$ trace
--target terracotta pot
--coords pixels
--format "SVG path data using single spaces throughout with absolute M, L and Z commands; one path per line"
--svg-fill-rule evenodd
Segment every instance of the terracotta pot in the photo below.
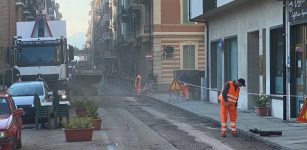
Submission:
M 92 139 L 93 132 L 93 128 L 80 128 L 72 129 L 64 128 L 63 131 L 64 129 L 65 137 L 67 142 L 72 142 L 87 141 L 91 141 Z
M 86 115 L 87 111 L 85 108 L 76 108 L 75 111 L 76 111 L 76 115 L 79 117 L 84 117 Z
M 268 112 L 268 108 L 266 107 L 255 107 L 256 115 L 259 116 L 267 116 Z
M 92 126 L 94 129 L 95 130 L 100 130 L 101 129 L 102 119 L 103 118 L 98 118 L 96 119 L 92 119 Z

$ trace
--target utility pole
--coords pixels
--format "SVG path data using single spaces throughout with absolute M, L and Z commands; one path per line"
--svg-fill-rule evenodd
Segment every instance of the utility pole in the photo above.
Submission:
M 289 111 L 290 113 L 290 51 L 289 47 L 290 43 L 290 26 L 289 21 L 288 8 L 287 6 L 288 2 L 287 0 L 283 0 L 283 55 L 284 53 L 283 62 L 283 120 L 286 120 L 290 118 Z

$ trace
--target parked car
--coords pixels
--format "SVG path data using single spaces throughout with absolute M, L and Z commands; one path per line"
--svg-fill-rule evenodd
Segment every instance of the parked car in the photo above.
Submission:
M 33 105 L 34 95 L 36 93 L 39 95 L 41 102 L 46 101 L 51 101 L 50 98 L 52 94 L 52 92 L 48 92 L 49 90 L 47 85 L 46 82 L 42 81 L 30 81 L 26 82 L 18 82 L 11 85 L 7 91 L 12 97 L 16 104 L 18 108 L 23 108 L 24 112 L 23 116 L 22 114 L 22 119 L 32 121 L 36 118 L 34 118 L 35 114 L 35 109 Z
M 12 149 L 21 148 L 22 144 L 21 140 L 22 122 L 21 115 L 23 114 L 23 110 L 24 109 L 20 108 L 17 109 L 15 104 L 11 97 L 6 93 L 0 93 L 0 148 L 1 150 Z

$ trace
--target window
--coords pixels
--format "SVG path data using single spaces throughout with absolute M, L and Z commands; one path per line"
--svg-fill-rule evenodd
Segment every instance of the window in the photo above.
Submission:
M 28 66 L 43 66 L 58 65 L 62 63 L 63 61 L 62 51 L 60 47 L 56 46 L 26 46 L 21 49 L 20 48 L 20 52 L 18 55 L 18 59 L 17 63 L 18 65 L 23 67 Z
M 195 45 L 184 45 L 183 48 L 183 69 L 193 69 L 194 71 L 195 67 Z
M 283 76 L 282 78 L 283 72 L 283 61 L 282 63 L 283 57 L 283 40 L 282 33 L 283 33 L 281 28 L 279 28 L 271 31 L 271 35 L 270 39 L 271 43 L 270 42 L 271 48 L 270 52 L 271 66 L 271 78 L 271 93 L 274 94 L 283 94 Z
M 211 47 L 210 52 L 211 50 L 211 64 L 210 64 L 212 69 L 211 70 L 211 88 L 216 88 L 221 89 L 222 87 L 222 67 L 221 52 L 222 48 L 221 43 L 223 43 L 219 40 L 220 41 L 211 42 Z
M 14 96 L 33 96 L 36 92 L 39 95 L 44 95 L 44 91 L 43 86 L 42 84 L 25 84 L 21 83 L 19 84 L 13 84 L 8 90 L 9 93 Z
M 225 82 L 231 80 L 236 80 L 238 77 L 238 53 L 237 38 L 235 37 L 236 38 L 225 39 L 224 54 L 224 64 L 225 78 Z
M 182 7 L 183 11 L 182 9 L 182 23 L 185 24 L 189 24 L 193 23 L 189 21 L 189 1 L 187 0 L 183 0 Z
M 7 105 L 7 100 L 3 97 L 1 97 L 0 100 L 0 115 L 8 114 L 10 111 L 8 103 Z

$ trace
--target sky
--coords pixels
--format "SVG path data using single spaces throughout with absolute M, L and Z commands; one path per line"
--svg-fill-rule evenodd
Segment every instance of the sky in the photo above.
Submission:
M 89 14 L 90 8 L 90 2 L 93 0 L 56 0 L 56 2 L 60 4 L 60 8 L 59 10 L 62 14 L 63 17 L 62 20 L 66 20 L 67 33 L 68 43 L 79 48 L 83 48 L 82 47 L 85 42 L 85 35 L 88 28 L 88 22 L 90 18 Z
M 203 5 L 199 5 L 203 3 L 202 1 L 198 0 L 192 0 L 191 3 L 192 8 L 193 8 L 191 12 L 191 18 L 197 17 L 198 16 L 202 14 L 203 14 Z M 217 7 L 219 7 L 233 1 L 234 0 L 217 0 Z

